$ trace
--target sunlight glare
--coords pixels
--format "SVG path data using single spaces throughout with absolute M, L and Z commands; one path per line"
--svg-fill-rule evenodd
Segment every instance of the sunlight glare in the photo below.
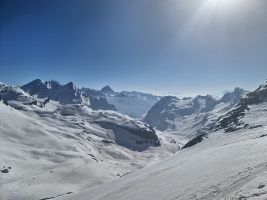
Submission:
M 225 10 L 223 11 L 230 10 L 237 10 L 240 5 L 241 3 L 242 5 L 242 0 L 206 0 L 204 4 L 207 9 L 211 9 L 220 11 Z

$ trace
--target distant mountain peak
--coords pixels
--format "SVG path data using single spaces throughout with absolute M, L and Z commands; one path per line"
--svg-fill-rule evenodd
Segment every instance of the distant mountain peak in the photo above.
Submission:
M 234 90 L 234 93 L 237 94 L 248 92 L 248 91 L 245 90 L 245 89 L 238 87 L 237 86 Z
M 101 92 L 106 93 L 114 93 L 114 90 L 108 85 L 107 85 L 101 89 Z
M 180 99 L 178 97 L 174 96 L 164 96 L 166 97 L 162 97 L 159 101 L 160 101 L 165 104 L 168 104 L 172 102 L 178 102 Z
M 75 85 L 71 82 L 65 85 L 60 84 L 59 82 L 54 80 L 48 81 L 42 81 L 39 79 L 37 79 L 21 87 L 24 91 L 28 92 L 31 95 L 37 95 L 38 98 L 48 98 L 52 100 L 58 101 L 65 104 L 72 103 L 81 103 L 82 99 L 79 91 L 77 90 Z
M 65 83 L 64 87 L 72 90 L 76 90 L 77 88 L 75 84 L 73 83 L 75 82 L 70 82 L 66 84 Z
M 163 97 L 165 99 L 171 100 L 172 99 L 179 100 L 179 98 L 175 96 L 169 96 L 171 95 Z
M 263 90 L 267 89 L 267 81 L 266 79 L 263 83 L 263 84 L 260 85 L 258 89 L 256 89 L 256 91 Z
M 2 82 L 0 82 L 0 86 L 5 86 L 7 85 Z
M 255 127 L 250 122 L 246 123 L 243 121 L 244 116 L 247 115 L 247 112 L 251 112 L 250 106 L 255 104 L 255 106 L 259 104 L 266 103 L 267 101 L 267 82 L 266 80 L 263 84 L 258 87 L 255 91 L 251 92 L 247 92 L 245 96 L 242 98 L 240 100 L 234 107 L 234 108 L 224 115 L 220 117 L 213 129 L 214 132 L 220 129 L 224 129 L 225 132 L 232 132 L 239 129 L 244 128 L 251 128 Z
M 57 88 L 61 86 L 62 86 L 62 84 L 55 80 L 51 80 L 49 81 L 45 81 L 45 84 L 48 89 Z
M 32 84 L 43 84 L 43 81 L 40 79 L 36 79 L 30 82 Z
M 246 95 L 246 94 L 250 92 L 242 88 L 238 87 L 237 87 L 232 91 L 226 92 L 220 100 L 220 102 L 229 103 L 227 102 L 232 102 L 232 104 L 234 104 L 238 103 L 240 99 Z
M 105 98 L 105 95 L 100 92 L 96 91 L 86 90 L 84 89 L 82 90 L 77 87 L 74 82 L 70 82 L 64 85 L 55 80 L 46 81 L 42 81 L 39 79 L 37 79 L 25 85 L 21 86 L 21 89 L 25 91 L 30 95 L 35 95 L 35 97 L 40 98 L 42 99 L 47 98 L 51 100 L 57 101 L 65 105 L 66 104 L 85 104 L 96 110 L 100 109 L 105 110 L 115 110 L 115 109 L 114 105 L 109 104 Z M 100 97 L 102 98 L 97 98 Z

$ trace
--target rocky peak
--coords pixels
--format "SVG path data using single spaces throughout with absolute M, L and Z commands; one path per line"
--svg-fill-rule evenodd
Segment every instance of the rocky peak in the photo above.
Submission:
M 114 93 L 114 89 L 113 91 L 109 85 L 106 86 L 101 89 L 102 94 L 103 93 L 110 94 Z

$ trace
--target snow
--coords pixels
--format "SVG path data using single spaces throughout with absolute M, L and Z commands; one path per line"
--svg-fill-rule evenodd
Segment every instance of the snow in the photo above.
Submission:
M 0 97 L 8 101 L 7 105 L 0 101 L 0 200 L 22 200 L 26 199 L 85 200 L 185 200 L 194 199 L 198 200 L 259 199 L 267 199 L 267 161 L 267 100 L 266 83 L 257 90 L 248 94 L 235 105 L 245 91 L 237 89 L 220 99 L 216 99 L 211 96 L 198 96 L 194 98 L 179 99 L 175 97 L 167 97 L 157 103 L 156 111 L 152 116 L 167 123 L 166 130 L 156 130 L 143 122 L 113 110 L 94 109 L 91 104 L 90 98 L 111 98 L 116 97 L 129 99 L 133 97 L 133 102 L 140 100 L 140 104 L 127 105 L 126 110 L 133 113 L 135 106 L 137 110 L 149 98 L 158 98 L 143 93 L 133 92 L 125 92 L 102 96 L 100 91 L 88 89 L 81 90 L 72 83 L 62 85 L 55 81 L 45 82 L 38 79 L 29 85 L 27 92 L 18 87 L 0 85 Z M 238 117 L 235 125 L 239 128 L 226 132 L 222 125 L 210 131 L 212 127 L 227 118 L 232 119 L 234 114 Z M 189 148 L 180 148 L 191 139 L 204 131 L 205 135 L 202 141 Z M 85 104 L 84 100 L 89 100 L 90 104 Z M 47 93 L 40 93 L 40 91 L 51 91 Z
M 109 86 L 105 86 L 104 88 L 99 91 L 88 88 L 83 88 L 81 89 L 77 88 L 73 82 L 64 85 L 54 80 L 48 81 L 44 81 L 37 79 L 21 87 L 24 90 L 34 97 L 43 99 L 47 97 L 52 100 L 57 101 L 63 104 L 81 104 L 81 103 L 89 105 L 94 109 L 116 110 L 121 113 L 131 116 L 131 117 L 141 119 L 148 111 L 160 98 L 160 97 L 149 94 L 138 92 L 125 92 L 127 91 L 119 92 L 114 92 Z
M 0 86 L 6 86 L 4 83 L 0 81 Z
M 100 91 L 88 88 L 82 88 L 81 91 L 83 92 L 83 96 L 85 97 L 89 97 L 90 96 L 96 98 L 105 98 L 109 104 L 115 105 L 114 109 L 123 114 L 128 115 L 134 118 L 139 119 L 143 118 L 144 116 L 149 110 L 161 97 L 150 94 L 139 92 L 134 91 L 130 92 L 126 91 L 119 92 L 115 92 L 110 86 L 104 86 Z
M 210 130 L 214 125 L 217 119 L 221 116 L 228 112 L 239 100 L 243 96 L 248 92 L 237 87 L 233 92 L 229 92 L 224 95 L 221 99 L 217 99 L 209 95 L 205 96 L 201 96 L 199 95 L 194 98 L 187 98 L 179 99 L 176 97 L 170 96 L 164 97 L 153 106 L 150 110 L 146 116 L 143 121 L 149 124 L 159 130 L 162 131 L 171 133 L 175 137 L 181 140 L 187 139 L 187 141 L 193 138 L 197 135 L 202 134 Z
M 132 173 L 115 181 L 75 194 L 67 195 L 58 199 L 71 200 L 69 199 L 83 200 L 87 199 L 94 200 L 163 200 L 172 200 L 203 199 L 207 200 L 236 199 L 267 199 L 267 178 L 266 174 L 267 166 L 267 161 L 263 158 L 267 158 L 267 137 L 262 135 L 267 132 L 267 111 L 262 111 L 262 107 L 267 108 L 267 103 L 258 105 L 254 105 L 249 114 L 247 113 L 244 120 L 248 122 L 254 119 L 253 123 L 262 124 L 262 127 L 251 129 L 241 129 L 230 133 L 226 133 L 222 130 L 209 134 L 207 138 L 200 143 L 190 148 L 177 152 L 176 155 L 163 161 L 156 165 L 153 165 Z M 266 113 L 261 113 L 259 118 L 259 110 Z
M 167 139 L 163 139 L 160 146 L 156 145 L 155 140 L 156 136 L 153 130 L 143 123 L 114 111 L 94 110 L 84 105 L 78 104 L 71 104 L 63 105 L 56 101 L 49 101 L 43 108 L 36 105 L 26 105 L 18 100 L 12 100 L 15 107 L 8 106 L 0 102 L 0 168 L 12 167 L 7 174 L 0 173 L 0 199 L 8 199 L 12 200 L 25 199 L 40 199 L 67 193 L 72 192 L 77 192 L 83 189 L 96 186 L 118 178 L 143 167 L 159 161 L 163 158 L 171 156 L 177 149 L 179 144 L 170 143 Z M 17 111 L 16 107 L 24 107 Z M 106 128 L 105 124 L 112 125 Z
M 262 83 L 256 91 L 266 90 L 267 86 L 267 80 L 265 80 L 263 84 Z
M 28 92 L 28 93 L 36 98 L 43 99 L 43 98 L 47 98 L 52 100 L 57 101 L 62 104 L 85 104 L 91 106 L 91 108 L 96 109 L 115 110 L 114 106 L 108 103 L 105 97 L 97 97 L 93 95 L 92 96 L 90 92 L 77 88 L 77 86 L 72 82 L 70 82 L 64 85 L 54 80 L 48 81 L 43 81 L 39 79 L 37 79 L 21 87 L 24 91 Z

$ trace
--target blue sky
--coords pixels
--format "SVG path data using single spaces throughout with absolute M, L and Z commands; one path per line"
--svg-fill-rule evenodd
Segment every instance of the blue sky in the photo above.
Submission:
M 266 79 L 267 69 L 267 2 L 262 0 L 163 0 L 32 0 L 0 0 L 0 81 L 10 84 L 23 84 L 33 79 L 38 78 L 45 80 L 55 79 L 64 83 L 72 80 L 79 86 L 98 88 L 108 84 L 116 90 L 137 90 L 158 93 L 176 92 L 185 95 L 209 93 L 213 94 L 239 86 L 244 88 L 253 89 Z

